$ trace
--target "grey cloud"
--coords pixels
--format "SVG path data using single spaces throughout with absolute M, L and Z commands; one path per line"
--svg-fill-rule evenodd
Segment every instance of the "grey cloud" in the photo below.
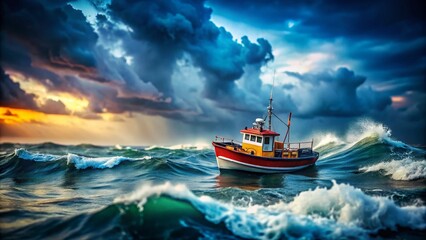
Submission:
M 130 26 L 133 32 L 133 37 L 139 41 L 139 51 L 130 52 L 140 66 L 138 73 L 141 79 L 151 83 L 167 97 L 173 97 L 173 89 L 171 89 L 171 76 L 176 65 L 176 61 L 182 57 L 184 53 L 189 54 L 195 66 L 200 67 L 204 76 L 207 81 L 204 88 L 204 96 L 215 101 L 220 101 L 232 98 L 236 89 L 235 83 L 244 73 L 244 67 L 248 64 L 266 63 L 273 58 L 271 46 L 265 39 L 258 39 L 258 44 L 251 43 L 247 37 L 243 38 L 243 44 L 240 44 L 233 39 L 232 35 L 223 28 L 219 28 L 210 21 L 211 9 L 204 7 L 204 1 L 156 1 L 142 2 L 131 8 L 127 7 L 131 1 L 119 0 L 111 2 L 110 8 L 115 20 L 121 21 Z
M 65 2 L 53 4 L 49 1 L 2 1 L 2 20 L 8 24 L 3 24 L 2 31 L 31 52 L 33 64 L 39 65 L 45 67 L 78 73 L 94 74 L 95 70 L 95 59 L 93 58 L 92 51 L 96 43 L 97 36 L 81 11 L 77 11 Z
M 308 73 L 302 74 L 291 72 L 285 72 L 290 76 L 300 79 L 302 88 L 296 89 L 299 94 L 306 94 L 304 102 L 301 102 L 302 106 L 297 108 L 297 113 L 301 116 L 309 117 L 318 116 L 341 116 L 346 117 L 357 116 L 374 111 L 383 111 L 391 102 L 389 97 L 371 89 L 371 87 L 363 86 L 366 78 L 358 75 L 346 68 L 338 68 L 336 71 L 330 70 L 317 73 Z M 291 97 L 297 98 L 296 94 Z
M 61 100 L 56 101 L 51 99 L 47 99 L 45 103 L 41 106 L 39 110 L 45 113 L 50 114 L 69 114 L 69 112 L 66 108 L 66 107 Z
M 22 90 L 19 84 L 14 82 L 10 79 L 9 75 L 6 74 L 2 68 L 0 68 L 0 75 L 1 79 L 0 84 L 0 106 L 17 108 L 38 109 L 34 99 L 35 96 L 31 94 L 27 94 L 26 92 Z

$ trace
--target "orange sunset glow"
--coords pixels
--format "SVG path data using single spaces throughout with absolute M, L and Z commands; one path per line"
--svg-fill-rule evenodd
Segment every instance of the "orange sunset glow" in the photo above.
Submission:
M 99 144 L 105 145 L 126 144 L 133 144 L 137 142 L 148 145 L 153 143 L 157 144 L 161 144 L 163 140 L 159 137 L 167 133 L 166 122 L 159 117 L 142 116 L 139 114 L 133 114 L 130 118 L 124 114 L 115 114 L 105 113 L 99 114 L 99 119 L 86 119 L 72 115 L 48 114 L 31 110 L 0 107 L 0 123 L 2 124 L 0 140 L 3 142 L 14 142 L 35 143 L 51 141 L 55 139 L 56 142 L 69 144 L 90 143 L 95 141 Z M 162 129 L 156 127 L 163 125 Z

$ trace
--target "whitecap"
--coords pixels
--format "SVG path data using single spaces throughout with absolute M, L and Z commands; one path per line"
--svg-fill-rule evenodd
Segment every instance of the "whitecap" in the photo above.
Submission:
M 358 121 L 351 125 L 350 129 L 341 137 L 333 133 L 318 133 L 314 139 L 318 143 L 314 148 L 319 148 L 326 145 L 330 144 L 334 144 L 339 145 L 337 148 L 330 152 L 320 156 L 322 159 L 337 155 L 348 150 L 352 148 L 362 141 L 370 139 L 376 141 L 387 144 L 387 145 L 398 148 L 403 148 L 412 151 L 420 152 L 424 152 L 424 150 L 413 147 L 407 144 L 392 138 L 391 129 L 384 125 L 376 122 L 370 119 L 359 119 Z
M 141 158 L 129 158 L 120 156 L 110 157 L 97 157 L 95 158 L 79 156 L 74 154 L 69 153 L 67 156 L 67 165 L 72 164 L 78 169 L 84 169 L 91 168 L 100 169 L 111 168 L 119 164 L 124 161 L 131 161 L 140 160 L 151 159 L 151 157 L 149 156 L 145 156 Z
M 213 147 L 209 144 L 205 143 L 198 143 L 196 144 L 180 144 L 169 146 L 162 146 L 154 145 L 144 148 L 148 151 L 151 150 L 158 148 L 172 150 L 201 150 L 210 149 Z
M 342 144 L 345 142 L 342 140 L 333 133 L 323 133 L 321 134 L 315 134 L 317 135 L 313 138 L 318 142 L 314 148 L 314 149 L 325 146 L 329 144 L 333 144 L 337 145 Z
M 360 171 L 367 172 L 379 172 L 386 176 L 390 176 L 393 180 L 409 180 L 422 179 L 426 178 L 426 160 L 421 160 L 415 161 L 410 158 L 406 158 L 401 160 L 394 160 L 386 162 L 381 162 L 370 166 L 366 166 L 359 169 Z
M 20 149 L 15 149 L 15 155 L 21 159 L 34 161 L 43 162 L 54 161 L 59 160 L 62 156 L 48 154 L 36 153 L 32 153 L 22 148 L 18 148 Z

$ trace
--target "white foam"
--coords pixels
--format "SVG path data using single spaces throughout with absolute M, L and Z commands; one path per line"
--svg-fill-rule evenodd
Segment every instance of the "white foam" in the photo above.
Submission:
M 140 160 L 151 159 L 151 157 L 150 156 L 146 156 L 141 158 L 128 158 L 119 156 L 113 157 L 101 157 L 93 158 L 80 156 L 73 154 L 69 153 L 67 156 L 67 165 L 72 164 L 78 169 L 84 169 L 91 168 L 100 169 L 111 168 L 119 164 L 124 161 L 131 161 Z
M 15 149 L 15 155 L 20 158 L 25 160 L 29 160 L 41 162 L 55 161 L 60 159 L 62 156 L 48 154 L 36 153 L 32 153 L 22 148 L 18 148 L 20 149 Z
M 348 142 L 355 143 L 366 138 L 371 137 L 376 137 L 380 139 L 380 140 L 390 138 L 391 134 L 391 130 L 387 127 L 380 123 L 378 123 L 370 119 L 361 119 L 351 126 L 351 127 L 346 135 L 346 141 Z
M 314 147 L 317 148 L 327 145 L 327 144 L 334 143 L 342 146 L 330 152 L 325 155 L 320 156 L 322 159 L 339 154 L 353 147 L 358 143 L 365 139 L 369 138 L 373 138 L 383 143 L 385 143 L 398 148 L 404 148 L 413 151 L 420 152 L 424 152 L 423 150 L 410 146 L 400 141 L 392 139 L 391 134 L 391 129 L 380 123 L 378 123 L 370 119 L 360 119 L 354 123 L 343 137 L 339 137 L 333 133 L 326 133 L 316 134 L 315 140 L 320 142 Z
M 288 203 L 283 202 L 270 206 L 263 206 L 257 205 L 246 207 L 237 207 L 230 204 L 220 202 L 207 196 L 196 197 L 185 185 L 173 185 L 169 183 L 155 186 L 147 185 L 131 194 L 116 199 L 115 202 L 136 202 L 142 207 L 150 196 L 168 195 L 174 198 L 188 201 L 197 209 L 205 215 L 206 219 L 214 223 L 223 222 L 230 231 L 241 237 L 259 239 L 300 238 L 334 238 L 368 238 L 368 234 L 376 232 L 381 229 L 389 229 L 396 230 L 400 226 L 418 230 L 426 230 L 426 206 L 398 206 L 390 199 L 383 197 L 376 197 L 368 196 L 360 190 L 345 184 L 336 184 L 334 181 L 331 189 L 321 188 L 300 193 L 294 200 Z
M 152 150 L 156 148 L 159 148 L 171 150 L 203 150 L 212 148 L 210 144 L 204 143 L 199 143 L 195 144 L 181 144 L 169 146 L 163 146 L 153 145 L 146 148 L 144 149 L 147 150 Z
M 317 145 L 313 149 L 317 148 L 330 144 L 335 144 L 337 145 L 342 144 L 345 142 L 342 140 L 333 133 L 324 133 L 322 134 L 317 134 L 317 137 L 316 135 L 315 140 L 319 141 Z
M 383 162 L 369 166 L 366 166 L 359 169 L 360 171 L 369 172 L 379 172 L 386 176 L 390 176 L 393 180 L 409 180 L 422 179 L 426 178 L 426 160 L 415 161 L 410 158 L 406 158 L 401 160 L 394 160 L 386 162 Z

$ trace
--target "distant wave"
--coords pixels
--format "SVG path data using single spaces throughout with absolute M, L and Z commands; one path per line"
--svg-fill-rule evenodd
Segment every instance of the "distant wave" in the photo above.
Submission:
M 89 168 L 100 169 L 111 168 L 119 164 L 124 161 L 134 161 L 138 160 L 151 159 L 151 157 L 150 156 L 146 156 L 141 158 L 128 158 L 119 156 L 115 157 L 101 157 L 93 158 L 80 156 L 73 154 L 68 153 L 67 158 L 67 164 L 72 164 L 78 169 L 85 169 Z
M 153 145 L 145 148 L 145 150 L 149 151 L 150 150 L 159 149 L 178 150 L 201 150 L 210 149 L 213 147 L 209 144 L 205 143 L 202 143 L 198 144 L 179 144 L 171 146 L 161 146 Z
M 401 160 L 394 160 L 386 162 L 383 162 L 376 164 L 360 168 L 359 170 L 365 172 L 379 172 L 386 176 L 390 176 L 393 180 L 405 180 L 426 179 L 426 160 L 415 161 L 410 158 L 406 158 Z
M 426 230 L 426 207 L 412 206 L 399 207 L 394 201 L 384 197 L 376 197 L 368 196 L 360 190 L 349 185 L 333 183 L 333 187 L 329 189 L 323 188 L 302 192 L 289 203 L 282 202 L 278 204 L 270 206 L 255 205 L 247 207 L 238 207 L 223 203 L 206 196 L 197 197 L 183 185 L 173 185 L 169 183 L 155 186 L 146 185 L 136 192 L 116 199 L 115 203 L 137 204 L 142 211 L 151 198 L 164 197 L 168 196 L 176 199 L 189 202 L 193 207 L 204 215 L 207 220 L 215 224 L 223 223 L 233 233 L 239 237 L 261 239 L 296 238 L 357 238 L 361 237 L 368 238 L 368 235 L 386 229 L 395 231 L 400 227 L 421 230 Z M 187 211 L 181 213 L 183 216 Z
M 15 155 L 21 159 L 34 161 L 39 162 L 48 162 L 57 161 L 63 158 L 67 158 L 67 165 L 72 165 L 76 167 L 74 168 L 81 169 L 88 169 L 86 168 L 100 169 L 111 168 L 118 165 L 122 162 L 126 161 L 130 161 L 147 160 L 153 158 L 150 156 L 146 156 L 138 158 L 131 158 L 119 156 L 107 157 L 94 157 L 96 158 L 80 156 L 75 154 L 69 153 L 66 155 L 56 155 L 37 153 L 30 152 L 24 149 L 20 148 L 21 149 L 15 149 Z
M 29 160 L 42 162 L 55 161 L 59 160 L 62 156 L 47 154 L 36 153 L 32 153 L 22 148 L 18 148 L 20 149 L 15 149 L 15 156 L 25 160 Z

